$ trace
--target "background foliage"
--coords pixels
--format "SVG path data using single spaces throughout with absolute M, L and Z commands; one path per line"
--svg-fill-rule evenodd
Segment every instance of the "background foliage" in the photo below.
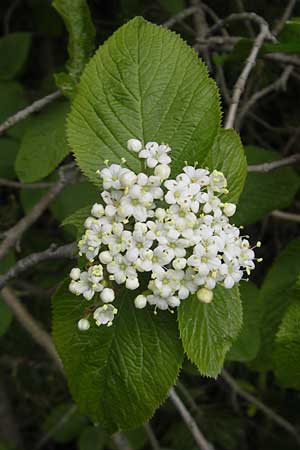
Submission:
M 221 0 L 188 3 L 182 0 L 115 0 L 111 2 L 54 0 L 17 0 L 0 2 L 2 32 L 0 43 L 0 122 L 60 87 L 64 95 L 4 132 L 0 138 L 0 237 L 34 207 L 59 178 L 58 167 L 73 162 L 72 150 L 85 176 L 77 176 L 55 197 L 46 210 L 0 262 L 0 274 L 5 273 L 19 259 L 48 247 L 53 242 L 59 245 L 72 242 L 78 236 L 89 207 L 97 198 L 95 169 L 102 160 L 116 158 L 110 151 L 132 135 L 153 140 L 153 130 L 158 130 L 157 139 L 172 137 L 175 156 L 174 173 L 188 159 L 226 172 L 231 188 L 231 201 L 240 201 L 234 223 L 244 226 L 253 241 L 261 240 L 263 244 L 256 254 L 264 259 L 248 283 L 241 283 L 240 298 L 234 290 L 231 298 L 224 297 L 222 288 L 217 291 L 213 313 L 194 299 L 181 310 L 178 318 L 181 336 L 189 359 L 184 360 L 177 389 L 207 439 L 218 449 L 293 449 L 299 446 L 294 431 L 299 428 L 300 340 L 299 278 L 300 273 L 299 208 L 300 179 L 297 164 L 266 172 L 262 170 L 246 173 L 246 166 L 273 162 L 298 152 L 299 123 L 300 7 L 295 1 L 288 17 L 282 18 L 288 2 Z M 92 339 L 99 340 L 99 329 L 84 339 L 73 326 L 83 306 L 73 307 L 72 296 L 64 289 L 54 297 L 55 323 L 54 332 L 65 367 L 73 394 L 81 386 L 79 402 L 81 413 L 72 401 L 64 378 L 44 351 L 20 325 L 0 296 L 0 402 L 0 449 L 63 448 L 93 449 L 124 448 L 108 435 L 119 426 L 126 429 L 140 424 L 167 395 L 182 360 L 175 317 L 160 316 L 161 340 L 157 335 L 145 358 L 145 373 L 132 373 L 132 379 L 146 399 L 143 413 L 139 410 L 138 399 L 128 395 L 122 378 L 116 379 L 115 356 L 124 343 L 131 349 L 130 365 L 137 365 L 147 336 L 153 335 L 153 315 L 147 310 L 137 317 L 133 308 L 120 321 L 117 331 L 111 330 L 102 353 L 94 355 L 98 363 L 90 373 Z M 228 98 L 252 47 L 257 25 L 242 18 L 217 33 L 224 41 L 208 43 L 205 35 L 217 19 L 244 9 L 264 16 L 273 31 L 282 22 L 276 43 L 265 42 L 246 86 L 237 123 L 245 150 L 246 162 L 238 135 L 231 130 L 220 131 L 219 101 L 225 115 L 228 108 Z M 44 261 L 9 282 L 9 286 L 35 319 L 50 331 L 51 297 L 72 266 L 72 260 Z M 187 7 L 201 8 L 181 21 L 175 21 L 172 27 L 205 61 L 220 90 L 221 99 L 192 50 L 186 53 L 181 39 L 162 30 L 156 34 L 146 27 L 141 35 L 125 45 L 124 27 L 101 50 L 89 65 L 78 88 L 79 78 L 95 49 L 128 20 L 139 15 L 156 24 L 163 24 Z M 190 450 L 198 447 L 169 399 L 164 402 L 150 422 L 161 449 Z M 149 427 L 141 426 L 124 434 L 125 444 L 131 449 L 157 449 L 149 437 Z M 270 414 L 262 414 L 256 402 L 237 396 L 236 387 L 264 402 L 296 427 L 290 433 L 274 422 Z M 106 428 L 95 426 L 85 414 L 88 401 L 100 395 L 101 400 L 95 406 L 94 419 L 105 412 Z M 149 47 L 149 54 L 141 53 L 140 80 L 153 95 L 150 103 L 145 91 L 136 89 L 138 43 Z M 235 389 L 221 376 L 214 380 L 198 374 L 217 376 L 226 356 L 225 367 L 235 379 Z M 117 115 L 109 109 L 114 103 L 107 85 L 114 86 L 114 94 L 125 100 Z M 197 323 L 196 334 L 183 325 L 193 312 Z M 68 143 L 64 123 L 75 95 L 74 109 L 68 120 Z M 247 102 L 267 88 L 269 94 L 256 99 L 246 112 Z M 180 131 L 188 125 L 194 128 L 183 143 Z M 174 116 L 174 95 L 181 106 L 180 116 Z M 153 362 L 151 354 L 160 352 L 165 345 L 162 358 Z M 168 71 L 160 71 L 162 58 L 168 60 Z M 30 190 L 24 183 L 47 183 Z M 237 42 L 225 42 L 228 35 L 241 37 Z M 127 365 L 125 360 L 119 371 L 125 376 Z M 132 59 L 121 59 L 129 48 Z M 192 153 L 196 141 L 200 145 L 196 155 Z M 101 83 L 90 85 L 101 73 Z M 120 401 L 124 405 L 122 414 L 117 414 Z M 214 351 L 215 359 L 209 359 L 207 351 Z M 137 161 L 128 157 L 129 162 L 134 168 Z M 107 99 L 100 103 L 94 100 L 103 96 Z M 88 120 L 90 132 L 83 134 Z M 241 328 L 241 304 L 243 308 L 243 324 Z M 123 73 L 130 75 L 123 84 Z M 154 74 L 149 84 L 149 71 Z M 84 343 L 84 351 L 76 351 Z M 135 340 L 139 330 L 140 341 Z

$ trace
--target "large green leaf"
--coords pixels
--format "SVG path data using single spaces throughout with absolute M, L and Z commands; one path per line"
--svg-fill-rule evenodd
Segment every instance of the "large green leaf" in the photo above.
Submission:
M 91 17 L 88 5 L 86 0 L 54 0 L 53 5 L 63 19 L 69 35 L 68 49 L 69 59 L 66 65 L 67 73 L 57 74 L 56 79 L 57 83 L 66 95 L 72 95 L 83 69 L 91 55 L 94 49 L 95 29 Z
M 81 411 L 94 421 L 102 424 L 107 431 L 112 432 L 120 428 L 125 429 L 134 428 L 147 420 L 166 397 L 169 389 L 175 381 L 182 362 L 183 354 L 175 317 L 167 312 L 161 312 L 155 316 L 149 307 L 138 311 L 133 304 L 134 294 L 122 289 L 117 296 L 116 306 L 119 310 L 112 327 L 97 327 L 94 323 L 88 332 L 80 332 L 77 328 L 77 322 L 83 315 L 87 302 L 71 294 L 68 290 L 67 281 L 54 296 L 53 333 L 55 343 L 62 359 L 72 395 L 78 404 Z
M 196 364 L 201 374 L 206 376 L 217 377 L 221 370 L 224 362 L 225 356 L 239 332 L 242 324 L 242 308 L 240 300 L 238 286 L 228 290 L 219 285 L 214 291 L 214 296 L 211 303 L 205 304 L 201 302 L 194 296 L 185 301 L 183 301 L 179 308 L 179 327 L 181 337 L 185 351 L 190 360 Z
M 185 160 L 192 164 L 196 161 L 203 162 L 212 144 L 220 123 L 219 97 L 215 83 L 208 76 L 206 68 L 193 50 L 185 44 L 179 36 L 172 32 L 138 17 L 132 20 L 115 32 L 97 52 L 85 69 L 78 88 L 78 93 L 74 100 L 68 122 L 68 133 L 69 141 L 81 169 L 93 181 L 99 185 L 99 178 L 95 173 L 106 159 L 117 162 L 126 156 L 127 164 L 138 171 L 141 167 L 136 155 L 126 149 L 127 139 L 135 137 L 145 142 L 155 140 L 159 142 L 167 142 L 172 147 L 173 165 L 174 172 L 179 172 Z
M 31 40 L 31 34 L 23 32 L 16 33 L 12 33 L 5 36 L 0 39 L 0 80 L 7 80 L 12 79 L 18 75 L 26 61 L 28 54 L 30 46 Z
M 240 138 L 234 130 L 220 130 L 219 134 L 216 137 L 212 147 L 205 162 L 205 163 L 211 170 L 216 169 L 222 171 L 227 178 L 229 194 L 224 197 L 227 201 L 237 203 L 238 200 L 243 189 L 247 173 L 247 164 Z
M 300 186 L 300 178 L 292 168 L 287 167 L 283 167 L 266 173 L 262 172 L 250 172 L 247 177 L 244 189 L 241 195 L 237 211 L 234 217 L 235 223 L 239 225 L 253 223 L 261 219 L 268 213 L 275 209 L 288 207 Z M 281 158 L 278 153 L 253 146 L 245 148 L 248 164 L 260 164 L 273 161 Z
M 65 136 L 65 120 L 69 107 L 68 102 L 59 102 L 50 106 L 47 111 L 42 113 L 35 118 L 31 125 L 24 134 L 19 152 L 16 161 L 16 171 L 21 181 L 26 182 L 31 182 L 39 180 L 49 175 L 66 156 L 69 152 L 68 145 Z
M 274 346 L 274 339 L 283 316 L 292 300 L 291 291 L 295 283 L 300 270 L 300 240 L 295 240 L 290 242 L 286 248 L 280 253 L 268 273 L 260 290 L 260 298 L 262 314 L 261 325 L 261 346 L 257 357 L 254 362 L 254 366 L 258 369 L 265 370 L 272 368 L 272 354 Z
M 274 350 L 273 354 L 274 370 L 279 382 L 286 388 L 291 388 L 300 389 L 300 279 L 298 276 L 298 280 L 294 289 L 291 295 L 291 302 L 284 315 L 275 339 Z
M 24 91 L 22 87 L 19 83 L 11 81 L 4 82 L 0 82 L 0 122 L 3 122 L 9 117 L 20 109 L 24 108 L 27 104 Z
M 250 361 L 254 359 L 259 349 L 260 343 L 260 329 L 261 311 L 259 299 L 259 289 L 251 282 L 242 282 L 240 285 L 240 293 L 243 309 L 243 325 L 238 337 L 234 342 L 228 354 L 227 359 L 235 361 Z

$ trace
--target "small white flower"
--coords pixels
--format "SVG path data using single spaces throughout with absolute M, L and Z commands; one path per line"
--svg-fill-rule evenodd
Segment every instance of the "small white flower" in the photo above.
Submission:
M 105 304 L 104 306 L 100 307 L 97 308 L 94 312 L 93 316 L 96 322 L 97 327 L 98 326 L 103 325 L 111 326 L 115 315 L 117 314 L 117 310 L 113 305 L 109 304 Z
M 104 208 L 102 204 L 95 203 L 92 208 L 91 213 L 94 217 L 99 218 L 103 216 L 104 214 Z

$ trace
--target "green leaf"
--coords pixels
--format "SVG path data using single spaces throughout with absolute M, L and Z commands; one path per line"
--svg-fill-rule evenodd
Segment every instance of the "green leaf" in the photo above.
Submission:
M 86 0 L 54 0 L 52 4 L 55 9 L 56 9 L 63 19 L 69 35 L 68 49 L 69 59 L 66 65 L 67 73 L 57 74 L 56 81 L 58 85 L 66 95 L 72 95 L 83 69 L 93 52 L 94 48 L 95 30 Z
M 65 218 L 61 224 L 64 228 L 66 226 L 70 226 L 75 227 L 77 235 L 81 236 L 84 232 L 84 223 L 86 219 L 90 214 L 91 210 L 91 206 L 88 206 L 81 208 Z
M 284 315 L 275 339 L 273 356 L 274 368 L 277 379 L 283 387 L 288 388 L 300 389 L 300 278 L 299 276 L 296 285 L 291 294 L 291 302 Z
M 68 281 L 55 294 L 53 301 L 53 334 L 55 343 L 64 365 L 71 392 L 81 411 L 89 416 L 93 421 L 98 422 L 110 433 L 120 428 L 125 429 L 135 428 L 145 422 L 166 397 L 170 388 L 174 384 L 182 362 L 183 354 L 175 317 L 165 311 L 155 315 L 149 307 L 139 311 L 134 307 L 133 300 L 136 294 L 121 289 L 115 302 L 118 312 L 111 327 L 100 326 L 99 329 L 93 321 L 89 332 L 80 332 L 77 327 L 77 321 L 83 316 L 87 302 L 75 296 L 68 291 Z
M 217 169 L 224 173 L 227 179 L 229 194 L 223 197 L 227 201 L 237 203 L 238 200 L 243 189 L 247 173 L 247 162 L 245 157 L 243 147 L 239 135 L 233 130 L 220 130 L 219 134 L 216 137 L 212 147 L 204 164 L 211 170 Z
M 259 300 L 261 304 L 262 315 L 260 328 L 261 336 L 261 346 L 258 355 L 253 364 L 255 368 L 262 370 L 267 370 L 272 368 L 272 354 L 274 346 L 274 339 L 283 316 L 291 302 L 291 291 L 296 281 L 300 268 L 300 240 L 293 240 L 288 245 L 278 256 L 268 273 L 261 288 Z
M 288 21 L 287 21 L 283 29 L 278 37 L 278 42 L 274 43 L 265 43 L 263 47 L 265 53 L 279 52 L 282 53 L 300 53 L 300 18 L 294 18 Z
M 155 140 L 159 142 L 166 142 L 172 147 L 173 171 L 178 172 L 186 160 L 193 165 L 196 159 L 200 164 L 204 161 L 220 125 L 219 95 L 215 83 L 208 76 L 206 68 L 194 51 L 175 33 L 148 22 L 139 17 L 132 20 L 115 32 L 100 48 L 85 69 L 78 88 L 78 93 L 74 100 L 68 120 L 68 138 L 80 167 L 93 182 L 100 184 L 96 171 L 106 159 L 117 162 L 126 157 L 128 166 L 134 169 L 141 169 L 140 162 L 135 154 L 126 150 L 127 139 L 135 137 L 145 142 Z
M 42 426 L 43 431 L 46 433 L 51 433 L 51 437 L 55 442 L 62 443 L 66 443 L 71 441 L 75 439 L 81 432 L 87 424 L 87 418 L 80 414 L 78 410 L 74 404 L 69 403 L 67 404 L 62 404 L 54 408 L 46 418 Z
M 250 361 L 254 359 L 259 351 L 260 343 L 260 331 L 259 329 L 261 317 L 261 311 L 259 299 L 259 289 L 251 282 L 242 282 L 240 285 L 240 293 L 243 309 L 243 325 L 238 337 L 234 342 L 228 354 L 227 359 L 234 361 Z
M 219 285 L 214 291 L 214 296 L 211 303 L 205 304 L 201 302 L 194 296 L 182 302 L 179 308 L 179 324 L 180 334 L 185 352 L 191 361 L 196 364 L 201 374 L 207 376 L 216 378 L 222 368 L 226 354 L 239 333 L 242 323 L 242 308 L 239 295 L 238 286 L 228 290 Z
M 26 182 L 33 182 L 44 178 L 51 173 L 68 154 L 69 150 L 65 136 L 65 121 L 66 115 L 69 109 L 69 104 L 66 102 L 59 102 L 50 106 L 47 110 L 36 117 L 25 133 L 22 140 L 21 145 L 16 161 L 16 171 L 21 181 Z
M 22 87 L 19 83 L 15 82 L 11 82 L 0 82 L 0 122 L 3 122 L 9 117 L 15 113 L 20 109 L 24 108 L 27 104 L 24 91 Z
M 84 428 L 80 435 L 78 443 L 78 450 L 102 450 L 104 447 L 105 441 L 107 438 L 106 434 L 103 431 L 100 427 L 96 426 L 89 426 L 85 428 Z
M 260 173 L 250 172 L 247 177 L 244 189 L 241 195 L 237 211 L 233 219 L 237 225 L 243 225 L 256 222 L 273 210 L 288 207 L 292 201 L 300 185 L 300 178 L 292 168 L 287 167 L 283 167 L 267 173 Z M 253 146 L 245 148 L 248 164 L 260 164 L 273 161 L 282 158 L 278 153 Z
M 5 36 L 0 39 L 0 80 L 9 80 L 15 78 L 21 71 L 27 59 L 28 53 L 30 48 L 31 38 L 31 33 L 19 32 L 17 33 L 12 33 Z
M 19 149 L 19 143 L 10 138 L 2 137 L 0 139 L 0 177 L 6 178 L 10 179 L 15 177 L 14 163 Z
M 10 326 L 13 318 L 12 313 L 8 306 L 4 302 L 0 294 L 0 337 L 4 335 L 6 333 Z M 13 252 L 10 252 L 6 254 L 6 255 L 1 261 L 0 274 L 2 274 L 6 272 L 9 268 L 15 264 L 15 257 Z

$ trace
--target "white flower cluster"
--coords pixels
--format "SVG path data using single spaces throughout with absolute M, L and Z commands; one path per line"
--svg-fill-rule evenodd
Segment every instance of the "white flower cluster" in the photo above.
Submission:
M 110 165 L 98 172 L 103 182 L 102 203 L 97 203 L 92 207 L 91 216 L 86 219 L 85 224 L 86 231 L 79 243 L 80 254 L 88 259 L 87 270 L 81 271 L 78 267 L 71 270 L 70 292 L 82 296 L 87 300 L 94 299 L 93 306 L 87 316 L 79 321 L 78 326 L 82 331 L 90 328 L 89 317 L 92 313 L 97 325 L 105 324 L 110 326 L 117 311 L 113 304 L 117 285 L 125 284 L 127 289 L 135 290 L 145 283 L 144 291 L 135 297 L 135 308 L 143 308 L 148 304 L 153 305 L 155 309 L 168 310 L 179 306 L 181 301 L 195 293 L 200 301 L 208 303 L 213 299 L 213 290 L 219 282 L 228 290 L 242 279 L 244 271 L 249 275 L 254 266 L 254 252 L 246 238 L 240 236 L 240 230 L 229 222 L 229 217 L 234 215 L 236 207 L 233 203 L 222 203 L 221 196 L 228 193 L 226 179 L 222 173 L 216 170 L 210 172 L 206 169 L 190 166 L 184 167 L 182 172 L 174 179 L 169 179 L 171 159 L 169 155 L 171 148 L 167 145 L 149 141 L 144 147 L 138 139 L 130 139 L 127 145 L 129 150 L 137 153 L 145 170 L 137 174 L 131 170 L 116 164 Z

